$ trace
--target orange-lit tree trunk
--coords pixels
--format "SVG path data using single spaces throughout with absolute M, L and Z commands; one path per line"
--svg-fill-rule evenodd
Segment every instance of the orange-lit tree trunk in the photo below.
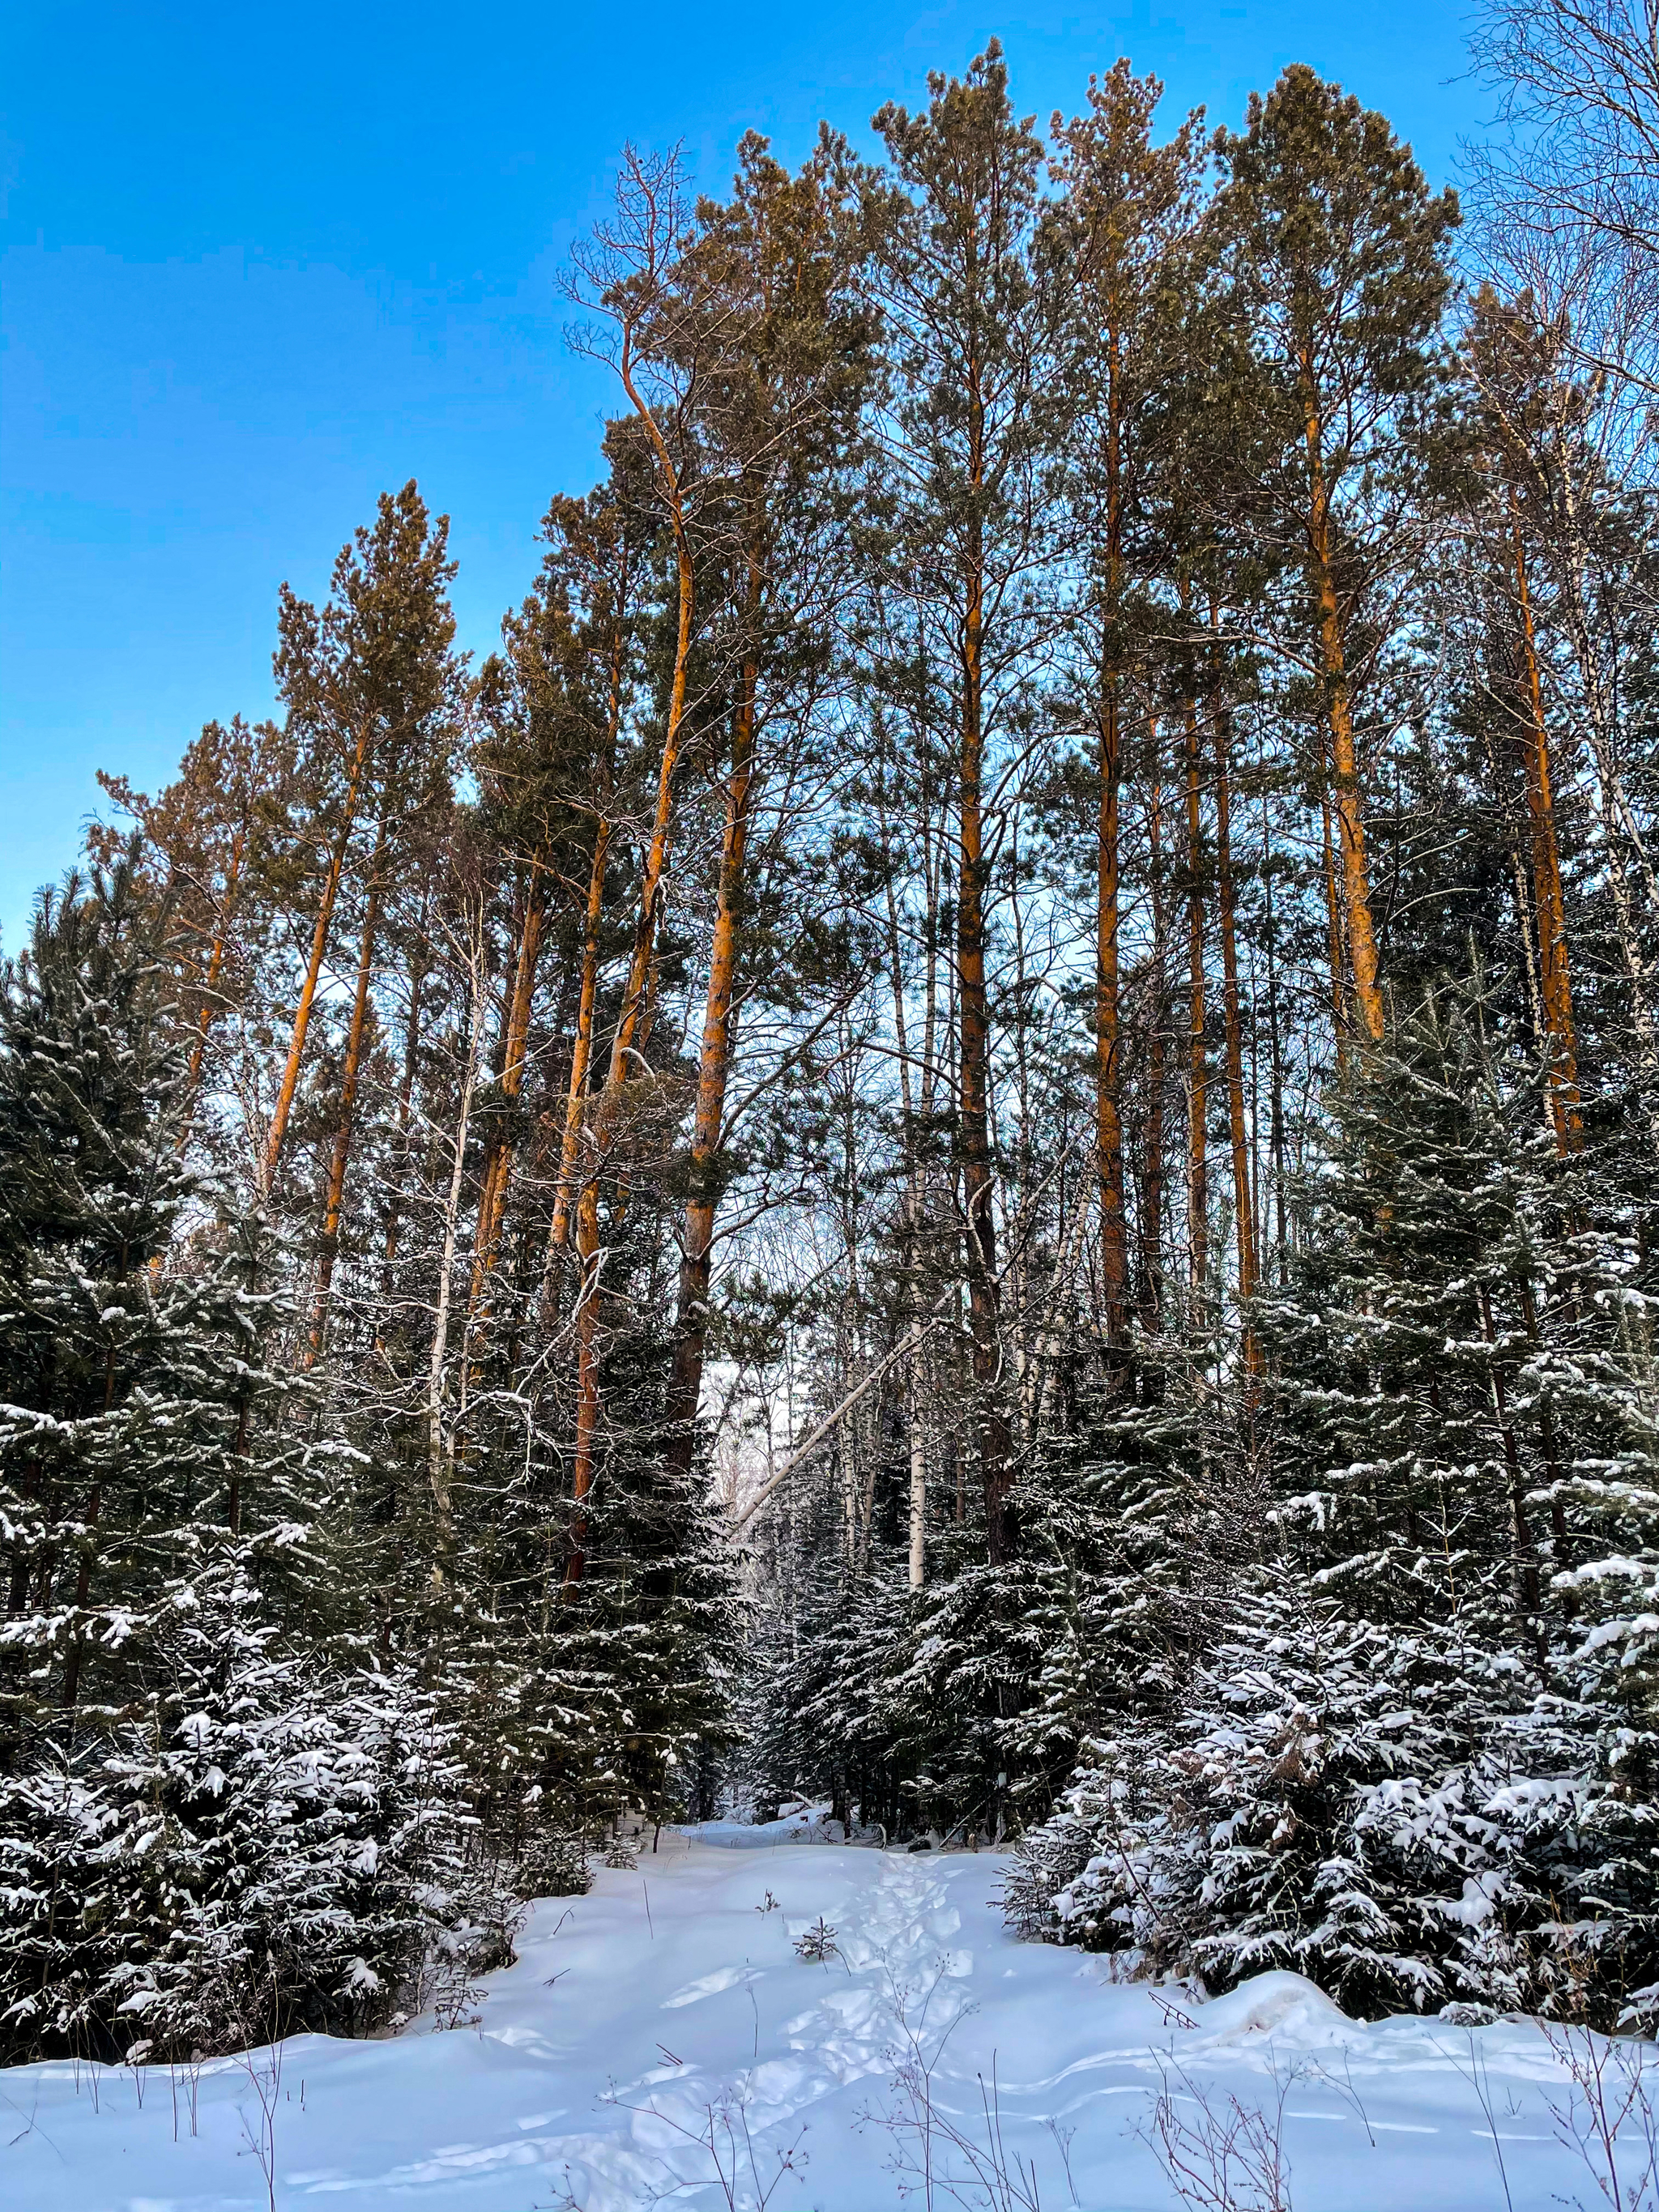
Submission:
M 1192 1291 L 1200 1305 L 1206 1295 L 1208 1273 L 1207 1077 L 1205 1034 L 1206 1018 L 1203 896 L 1203 851 L 1200 740 L 1196 702 L 1188 696 L 1183 702 L 1187 803 L 1188 900 L 1188 1231 Z
M 339 889 L 355 825 L 357 796 L 369 746 L 369 729 L 366 723 L 354 749 L 341 818 L 330 853 L 319 900 L 309 957 L 291 1029 L 289 1044 L 262 1159 L 262 1184 L 267 1193 L 273 1184 L 290 1115 L 319 981 L 326 955 Z
M 568 1587 L 580 1581 L 584 1571 L 587 1500 L 592 1488 L 600 1412 L 599 1179 L 612 1146 L 623 1083 L 645 1006 L 666 884 L 675 778 L 684 738 L 695 607 L 695 576 L 687 516 L 678 475 L 656 416 L 637 392 L 625 350 L 620 374 L 655 453 L 658 479 L 672 532 L 676 556 L 677 617 L 676 646 L 651 835 L 641 873 L 635 940 L 600 1097 L 594 1110 L 592 1142 L 576 1197 L 575 1218 L 579 1279 L 576 1314 L 577 1414 L 573 1468 L 574 1513 L 565 1577 Z
M 1100 781 L 1097 846 L 1097 1159 L 1100 1195 L 1103 1320 L 1108 1343 L 1119 1347 L 1127 1340 L 1129 1297 L 1128 1249 L 1123 1165 L 1119 937 L 1121 737 L 1115 674 L 1108 679 L 1100 720 Z
M 754 782 L 758 666 L 751 657 L 743 667 L 726 795 L 725 818 L 684 1225 L 674 1359 L 667 1405 L 669 1468 L 688 1475 L 693 1464 L 696 1418 L 707 1346 L 711 1268 L 724 1111 L 735 1035 L 738 932 Z M 749 603 L 751 625 L 758 610 L 758 570 L 751 565 Z
M 1099 788 L 1097 834 L 1096 1044 L 1097 1158 L 1101 1214 L 1103 1308 L 1107 1343 L 1119 1347 L 1127 1340 L 1129 1297 L 1127 1224 L 1126 1217 L 1121 1103 L 1122 1068 L 1120 1012 L 1120 797 L 1121 771 L 1120 679 L 1115 638 L 1121 585 L 1121 350 L 1116 289 L 1109 286 L 1106 399 L 1104 551 L 1106 575 L 1105 636 L 1099 717 Z
M 592 1066 L 605 875 L 613 824 L 609 814 L 621 726 L 628 589 L 625 573 L 617 594 L 611 654 L 606 742 L 599 771 L 599 802 L 584 916 L 580 975 L 563 1128 L 550 1237 L 550 1290 L 551 1256 L 568 1243 L 572 1201 Z
M 348 1030 L 337 1126 L 331 1149 L 325 1198 L 323 1234 L 307 1366 L 314 1360 L 321 1349 L 337 1249 L 347 1169 L 354 1129 L 363 1044 L 366 1035 L 387 829 L 383 818 L 371 860 L 352 1011 Z
M 1346 1066 L 1349 1029 L 1346 982 L 1347 959 L 1342 906 L 1338 885 L 1333 831 L 1328 755 L 1322 738 L 1320 750 L 1322 856 L 1327 917 L 1328 951 L 1334 1042 L 1339 1072 Z
M 1322 452 L 1322 428 L 1311 362 L 1304 356 L 1302 365 L 1302 393 L 1309 480 L 1307 538 L 1313 565 L 1325 685 L 1325 705 L 1331 741 L 1332 799 L 1337 824 L 1346 933 L 1356 1004 L 1370 1040 L 1380 1042 L 1383 1030 L 1383 1009 L 1370 902 L 1367 850 L 1361 805 L 1350 691 L 1333 557 L 1332 533 Z
M 1522 740 L 1540 971 L 1539 992 L 1551 1047 L 1550 1103 L 1558 1151 L 1561 1155 L 1582 1147 L 1583 1132 L 1577 1072 L 1577 1040 L 1571 1000 L 1564 902 L 1554 815 L 1549 746 L 1519 505 L 1512 489 L 1510 501 L 1521 640 L 1526 685 L 1527 720 Z
M 528 1034 L 547 907 L 546 888 L 538 859 L 532 857 L 502 1038 L 501 1091 L 510 1106 L 520 1095 L 527 1061 Z M 514 1146 L 510 1133 L 500 1133 L 492 1137 L 483 1170 L 469 1306 L 474 1317 L 495 1260 L 511 1170 Z
M 1246 1104 L 1236 933 L 1235 894 L 1231 857 L 1231 809 L 1230 714 L 1218 703 L 1214 717 L 1217 902 L 1223 966 L 1223 991 L 1230 1135 L 1237 1227 L 1238 1294 L 1242 1304 L 1255 1297 L 1259 1283 L 1249 1125 Z M 1246 1329 L 1243 1347 L 1247 1364 L 1253 1368 L 1258 1364 L 1254 1338 Z
M 602 813 L 596 820 L 594 842 L 585 910 L 581 970 L 557 1183 L 551 1224 L 550 1244 L 553 1250 L 562 1249 L 568 1243 L 572 1194 L 580 1147 L 581 1126 L 587 1099 L 597 1001 L 605 875 L 611 830 L 611 821 Z
M 384 1253 L 383 1291 L 389 1298 L 392 1289 L 392 1272 L 398 1255 L 405 1182 L 409 1165 L 409 1142 L 421 1040 L 422 1001 L 428 970 L 428 950 L 427 931 L 431 893 L 429 884 L 424 889 L 408 969 L 409 999 L 404 1024 L 404 1057 L 394 1125 L 397 1154 L 389 1196 Z
M 1164 1197 L 1164 1118 L 1167 1079 L 1165 935 L 1166 920 L 1163 873 L 1162 790 L 1159 726 L 1155 718 L 1149 723 L 1149 869 L 1153 928 L 1147 1059 L 1143 1196 L 1138 1230 L 1142 1324 L 1150 1334 L 1158 1331 L 1162 1319 L 1162 1227 Z

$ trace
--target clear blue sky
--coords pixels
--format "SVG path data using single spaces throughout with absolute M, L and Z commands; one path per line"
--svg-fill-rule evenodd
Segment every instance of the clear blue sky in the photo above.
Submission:
M 285 7 L 27 0 L 0 35 L 0 243 L 4 348 L 0 368 L 0 933 L 13 949 L 35 886 L 71 860 L 103 766 L 154 789 L 204 719 L 267 713 L 276 586 L 320 594 L 333 552 L 385 489 L 416 476 L 433 506 L 453 515 L 462 640 L 479 651 L 534 572 L 533 531 L 550 493 L 591 482 L 606 393 L 600 374 L 565 353 L 555 278 L 572 235 L 600 205 L 622 142 L 684 143 L 706 188 L 722 188 L 738 137 L 752 125 L 799 159 L 822 116 L 860 137 L 883 99 L 921 100 L 929 68 L 959 70 L 994 32 L 1005 41 L 1022 111 L 1076 106 L 1087 76 L 1123 53 L 1166 79 L 1170 112 L 1202 101 L 1216 121 L 1237 122 L 1247 92 L 1303 58 L 1388 112 L 1437 183 L 1453 176 L 1459 139 L 1479 129 L 1481 96 L 1467 80 L 1460 9 L 1411 0 L 1323 9 L 1283 0 L 1118 5 L 1027 4 L 1010 13 L 910 1 L 556 6 L 298 0 Z

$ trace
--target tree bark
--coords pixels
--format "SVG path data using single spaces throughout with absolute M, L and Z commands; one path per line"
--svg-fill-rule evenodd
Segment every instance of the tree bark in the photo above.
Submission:
M 576 1318 L 578 1405 L 573 1480 L 574 1512 L 565 1579 L 568 1588 L 580 1581 L 585 1563 L 586 1501 L 592 1489 L 600 1406 L 599 1373 L 599 1182 L 611 1147 L 623 1078 L 644 1009 L 663 902 L 672 818 L 674 780 L 683 742 L 695 608 L 695 576 L 688 526 L 678 473 L 653 411 L 641 400 L 624 362 L 623 380 L 653 449 L 675 544 L 678 597 L 676 647 L 650 842 L 642 872 L 635 941 L 602 1091 L 594 1115 L 593 1140 L 576 1200 L 576 1241 L 580 1274 Z
M 369 730 L 365 725 L 354 750 L 341 822 L 331 852 L 319 898 L 309 958 L 291 1030 L 289 1045 L 261 1164 L 261 1185 L 267 1193 L 273 1184 L 294 1098 L 319 976 L 325 958 L 337 895 L 355 824 L 357 794 L 368 750 Z
M 1208 1261 L 1207 1125 L 1207 1076 L 1205 1033 L 1206 1018 L 1204 931 L 1202 823 L 1198 719 L 1195 702 L 1189 696 L 1182 702 L 1185 736 L 1188 833 L 1189 1012 L 1188 1036 L 1188 1231 L 1191 1288 L 1194 1302 L 1200 1309 L 1207 1294 Z
M 985 963 L 982 798 L 983 571 L 979 523 L 969 525 L 970 547 L 961 653 L 962 712 L 957 791 L 959 853 L 957 957 L 960 1152 L 978 1434 L 988 1557 L 994 1567 L 1012 1556 L 1010 1434 L 1000 1401 L 1001 1367 L 993 1175 L 988 1143 L 989 1035 Z
M 1249 1125 L 1246 1107 L 1236 931 L 1235 896 L 1231 856 L 1230 714 L 1218 702 L 1214 717 L 1216 771 L 1215 805 L 1218 908 L 1223 965 L 1224 1010 L 1231 1147 L 1236 1213 L 1239 1300 L 1243 1305 L 1255 1297 L 1259 1283 Z M 1243 1348 L 1247 1366 L 1254 1371 L 1260 1361 L 1254 1337 L 1247 1327 Z
M 450 1176 L 443 1213 L 443 1231 L 437 1297 L 428 1364 L 427 1419 L 428 1481 L 434 1504 L 438 1540 L 433 1571 L 434 1582 L 442 1583 L 445 1560 L 453 1544 L 453 1530 L 450 1482 L 443 1419 L 448 1340 L 466 1148 L 477 1079 L 478 1042 L 483 1024 L 483 992 L 482 929 L 474 945 L 470 978 L 471 1000 L 460 1098 L 453 1138 Z
M 502 1040 L 501 1091 L 510 1105 L 520 1095 L 527 1061 L 527 1041 L 539 953 L 544 930 L 547 901 L 538 859 L 532 856 Z M 514 1142 L 509 1133 L 499 1133 L 490 1142 L 483 1172 L 469 1301 L 470 1313 L 475 1316 L 489 1277 L 494 1268 L 504 1212 Z
M 1150 722 L 1149 866 L 1153 934 L 1147 1053 L 1143 1187 L 1139 1224 L 1141 1323 L 1148 1334 L 1156 1334 L 1161 1326 L 1163 1296 L 1162 1234 L 1165 1177 L 1164 1124 L 1167 1085 L 1166 930 L 1162 835 L 1163 799 L 1159 728 L 1156 718 Z
M 1370 1041 L 1380 1042 L 1384 1028 L 1378 959 L 1370 903 L 1368 858 L 1360 797 L 1345 644 L 1333 562 L 1332 535 L 1322 450 L 1322 425 L 1311 366 L 1304 356 L 1301 368 L 1310 495 L 1307 532 L 1317 598 L 1327 718 L 1332 743 L 1332 794 L 1337 822 L 1347 939 L 1357 1005 Z
M 1096 1037 L 1097 1159 L 1101 1213 L 1103 1302 L 1105 1334 L 1109 1346 L 1121 1348 L 1127 1340 L 1129 1273 L 1123 1163 L 1120 1000 L 1120 805 L 1121 757 L 1118 687 L 1115 672 L 1108 675 L 1101 705 L 1097 862 Z
M 337 1249 L 346 1173 L 353 1133 L 378 924 L 382 871 L 388 826 L 381 821 L 370 866 L 353 1007 L 348 1033 L 337 1118 L 325 1191 L 323 1234 L 307 1364 L 308 1368 L 320 1353 Z
M 1527 708 L 1522 744 L 1531 848 L 1534 903 L 1539 957 L 1539 996 L 1551 1048 L 1550 1104 L 1559 1155 L 1582 1148 L 1583 1130 L 1577 1072 L 1577 1041 L 1571 1000 L 1565 908 L 1553 806 L 1549 747 L 1519 501 L 1511 486 L 1510 507 Z
M 752 651 L 743 666 L 726 786 L 724 827 L 684 1223 L 674 1357 L 667 1405 L 667 1464 L 672 1471 L 689 1477 L 695 1455 L 696 1425 L 708 1340 L 709 1293 L 725 1105 L 737 1026 L 736 987 L 750 820 L 755 787 L 755 756 L 759 669 Z M 760 568 L 751 555 L 747 611 L 751 634 L 760 610 Z

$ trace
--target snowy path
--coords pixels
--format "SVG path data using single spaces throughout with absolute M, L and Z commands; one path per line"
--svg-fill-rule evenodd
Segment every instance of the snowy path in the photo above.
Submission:
M 756 2204 L 787 2154 L 768 2212 L 892 2212 L 907 2202 L 893 2160 L 920 2140 L 892 2129 L 894 2056 L 910 2028 L 930 2058 L 948 2028 L 932 2087 L 939 2108 L 981 2142 L 979 2075 L 997 2080 L 1006 2148 L 1036 2162 L 1043 2212 L 1163 2212 L 1176 2201 L 1138 2130 L 1170 2063 L 1181 2114 L 1281 2102 L 1294 2212 L 1505 2212 L 1493 2118 L 1514 2212 L 1601 2202 L 1591 2174 L 1556 2144 L 1549 2106 L 1567 2094 L 1544 2038 L 1521 2023 L 1469 2034 L 1432 2021 L 1356 2026 L 1294 1977 L 1268 1976 L 1231 1996 L 1176 2013 L 1147 1990 L 1108 1984 L 1099 1960 L 1009 1939 L 991 1902 L 999 1863 L 987 1856 L 910 1856 L 822 1846 L 722 1850 L 666 1836 L 636 1872 L 601 1871 L 590 1897 L 538 1905 L 513 1967 L 490 1978 L 478 2027 L 364 2044 L 301 2037 L 283 2046 L 275 2082 L 269 2053 L 183 2074 L 50 2065 L 0 2072 L 0 2205 L 5 2212 L 270 2212 L 269 2162 L 279 2212 L 628 2212 L 658 2203 L 690 2212 Z M 821 1915 L 837 1929 L 838 1958 L 804 1964 L 793 1943 Z M 1489 2118 L 1468 2078 L 1474 2051 L 1487 2069 Z M 1074 2200 L 1048 2120 L 1068 2130 Z

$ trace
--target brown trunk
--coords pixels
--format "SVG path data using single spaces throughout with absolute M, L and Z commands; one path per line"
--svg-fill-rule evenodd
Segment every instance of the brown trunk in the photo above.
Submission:
M 330 856 L 319 902 L 309 959 L 292 1027 L 289 1046 L 262 1161 L 262 1182 L 266 1192 L 273 1184 L 295 1090 L 319 976 L 325 958 L 334 910 L 355 822 L 357 793 L 368 754 L 369 734 L 367 726 L 360 737 L 352 759 L 342 818 Z
M 1302 380 L 1310 493 L 1307 532 L 1317 595 L 1327 711 L 1332 748 L 1332 796 L 1337 822 L 1346 933 L 1357 1005 L 1370 1041 L 1380 1042 L 1383 1032 L 1383 1011 L 1370 902 L 1368 863 L 1341 622 L 1332 559 L 1331 529 L 1322 455 L 1322 428 L 1311 367 L 1304 356 Z
M 307 1366 L 313 1362 L 320 1352 L 337 1248 L 345 1180 L 354 1125 L 378 922 L 381 874 L 388 828 L 382 821 L 371 860 L 355 994 L 347 1040 L 337 1119 L 325 1192 L 323 1237 Z
M 398 1162 L 389 1200 L 384 1257 L 383 1288 L 389 1298 L 392 1288 L 392 1272 L 398 1253 L 404 1179 L 408 1166 L 408 1142 L 419 1052 L 421 1000 L 425 981 L 426 969 L 418 963 L 424 957 L 429 891 L 424 893 L 416 941 L 416 957 L 409 971 L 410 1000 L 405 1027 L 403 1073 L 399 1089 L 396 1121 Z
M 1121 771 L 1119 710 L 1115 677 L 1109 675 L 1100 715 L 1100 783 L 1097 845 L 1097 1163 L 1100 1194 L 1103 1318 L 1108 1344 L 1117 1348 L 1127 1342 L 1129 1296 L 1127 1237 L 1123 1169 L 1119 939 L 1120 900 L 1119 812 Z
M 599 1179 L 612 1145 L 622 1085 L 644 1008 L 662 908 L 672 818 L 673 784 L 683 739 L 695 605 L 691 550 L 678 477 L 655 418 L 624 375 L 624 381 L 653 443 L 673 531 L 677 560 L 678 619 L 676 648 L 651 838 L 642 872 L 635 943 L 611 1045 L 604 1088 L 595 1109 L 592 1146 L 583 1171 L 576 1206 L 577 1248 L 580 1270 L 577 1324 L 578 1414 L 573 1482 L 574 1506 L 565 1580 L 568 1586 L 580 1580 L 585 1564 L 586 1500 L 591 1492 L 599 1413 Z
M 1237 1227 L 1239 1298 L 1243 1305 L 1253 1297 L 1259 1285 L 1254 1198 L 1250 1170 L 1249 1128 L 1246 1109 L 1236 932 L 1234 886 L 1231 862 L 1230 714 L 1218 706 L 1213 720 L 1217 777 L 1215 798 L 1218 908 L 1223 966 L 1224 1025 L 1230 1133 Z M 1243 1346 L 1247 1365 L 1253 1370 L 1260 1364 L 1255 1340 L 1247 1328 Z
M 1551 1046 L 1550 1104 L 1559 1154 L 1582 1148 L 1583 1133 L 1577 1073 L 1576 1032 L 1571 1003 L 1564 901 L 1553 809 L 1549 746 L 1518 501 L 1510 490 L 1510 510 L 1522 653 L 1526 679 L 1528 721 L 1523 738 L 1525 780 L 1531 837 L 1533 889 L 1538 939 L 1540 1002 Z
M 1121 573 L 1121 352 L 1113 294 L 1107 346 L 1106 481 L 1105 538 L 1106 598 L 1099 724 L 1096 1027 L 1097 1159 L 1101 1210 L 1103 1307 L 1106 1341 L 1115 1348 L 1127 1341 L 1129 1293 L 1121 1109 L 1122 1067 L 1120 1028 L 1120 685 L 1116 635 Z
M 1277 1252 L 1280 1280 L 1288 1249 L 1287 1199 L 1285 1152 L 1284 1072 L 1279 1019 L 1275 916 L 1273 900 L 1273 857 L 1266 792 L 1261 800 L 1262 828 L 1260 862 L 1263 883 L 1271 1079 L 1269 1158 L 1273 1190 Z M 1261 1209 L 1265 1232 L 1266 1206 Z
M 545 923 L 546 902 L 538 862 L 532 859 L 502 1042 L 501 1091 L 509 1102 L 515 1101 L 521 1091 L 527 1060 L 527 1041 L 538 957 Z M 504 1212 L 514 1148 L 512 1136 L 501 1133 L 492 1139 L 483 1166 L 470 1295 L 470 1309 L 475 1315 L 489 1273 L 493 1271 Z
M 1183 702 L 1185 740 L 1188 829 L 1189 999 L 1188 1066 L 1188 1202 L 1191 1284 L 1195 1298 L 1201 1303 L 1206 1293 L 1208 1270 L 1206 1128 L 1207 1118 L 1207 1081 L 1205 1035 L 1206 1016 L 1204 943 L 1202 829 L 1198 719 L 1194 700 L 1188 696 Z
M 553 1255 L 568 1241 L 571 1203 L 591 1069 L 599 975 L 600 927 L 603 916 L 605 878 L 612 826 L 607 811 L 613 791 L 617 749 L 622 720 L 629 570 L 625 561 L 617 580 L 611 650 L 606 737 L 598 778 L 599 800 L 586 906 L 576 1024 L 573 1039 L 565 1118 L 550 1235 L 546 1295 L 551 1300 Z
M 976 526 L 969 566 L 962 653 L 963 706 L 958 784 L 959 867 L 957 945 L 961 1160 L 975 1383 L 988 1557 L 994 1566 L 1012 1554 L 1010 1435 L 1000 1402 L 1001 1365 L 993 1176 L 988 1140 L 989 1041 L 983 920 L 982 728 L 982 574 Z
M 743 668 L 726 787 L 725 819 L 684 1226 L 684 1248 L 678 1288 L 676 1344 L 667 1407 L 669 1468 L 686 1476 L 690 1474 L 707 1341 L 712 1255 L 725 1103 L 737 1021 L 735 998 L 740 911 L 744 887 L 747 842 L 753 793 L 759 669 L 752 647 Z M 760 613 L 760 561 L 750 552 L 747 610 L 751 638 Z
M 581 973 L 558 1178 L 550 1234 L 550 1249 L 562 1249 L 568 1240 L 571 1198 L 580 1150 L 582 1120 L 586 1110 L 591 1066 L 599 964 L 599 933 L 603 911 L 604 883 L 611 824 L 603 815 L 597 821 L 585 917 Z
M 1153 921 L 1152 971 L 1147 1059 L 1144 1194 L 1139 1230 L 1142 1323 L 1150 1334 L 1160 1326 L 1162 1305 L 1162 1262 L 1161 1243 L 1164 1179 L 1164 1127 L 1167 1078 L 1165 921 L 1163 879 L 1161 765 L 1158 725 L 1151 722 L 1149 835 L 1151 890 Z
M 1341 901 L 1337 881 L 1332 823 L 1328 755 L 1322 735 L 1320 745 L 1321 805 L 1322 878 L 1324 883 L 1334 1036 L 1339 1072 L 1346 1066 L 1349 1030 L 1346 981 L 1348 965 Z

